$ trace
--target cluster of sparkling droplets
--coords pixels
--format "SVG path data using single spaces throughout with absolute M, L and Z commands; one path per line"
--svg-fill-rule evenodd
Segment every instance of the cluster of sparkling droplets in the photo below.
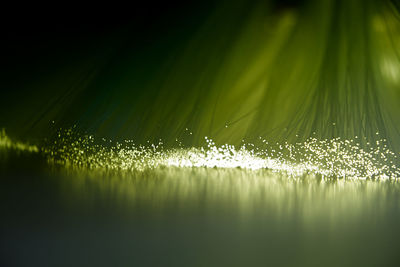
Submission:
M 150 169 L 167 167 L 216 168 L 240 168 L 253 170 L 266 169 L 293 177 L 300 177 L 306 175 L 319 175 L 323 177 L 354 179 L 396 179 L 400 178 L 400 169 L 395 165 L 398 159 L 396 154 L 388 149 L 385 140 L 378 141 L 374 146 L 368 144 L 367 149 L 363 149 L 355 140 L 342 140 L 338 138 L 327 140 L 318 140 L 314 138 L 308 138 L 305 142 L 293 144 L 283 143 L 268 144 L 267 140 L 261 140 L 263 145 L 244 144 L 237 148 L 232 145 L 217 146 L 212 139 L 205 137 L 205 146 L 198 148 L 185 148 L 165 149 L 161 140 L 158 144 L 137 145 L 128 140 L 118 144 L 106 139 L 95 140 L 93 136 L 80 136 L 69 130 L 59 133 L 58 139 L 52 144 L 43 150 L 47 154 L 50 161 L 69 167 L 76 168 L 94 169 L 104 171 L 144 171 Z

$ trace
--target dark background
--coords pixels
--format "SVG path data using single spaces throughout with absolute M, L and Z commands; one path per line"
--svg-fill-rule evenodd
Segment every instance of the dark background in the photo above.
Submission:
M 182 39 L 195 29 L 214 7 L 214 1 L 135 1 L 124 5 L 117 3 L 98 4 L 100 3 L 58 2 L 51 5 L 43 3 L 27 4 L 8 4 L 3 7 L 0 19 L 0 33 L 1 37 L 0 52 L 1 61 L 0 84 L 2 95 L 0 102 L 0 127 L 5 128 L 10 135 L 25 140 L 52 136 L 48 126 L 55 117 L 57 118 L 55 128 L 63 127 L 68 128 L 76 123 L 85 111 L 85 107 L 98 104 L 93 101 L 93 94 L 102 97 L 102 90 L 110 91 L 94 84 L 89 88 L 83 86 L 81 80 L 85 81 L 93 70 L 100 72 L 100 77 L 113 77 L 113 73 L 122 70 L 127 64 L 142 67 L 144 62 L 148 62 L 147 70 L 155 69 L 170 50 L 165 40 L 171 44 Z M 97 82 L 102 85 L 105 81 L 101 80 Z M 76 109 L 71 106 L 82 108 Z
M 214 266 L 278 265 L 353 266 L 362 265 L 367 266 L 394 265 L 398 263 L 399 188 L 386 185 L 371 201 L 367 185 L 358 191 L 348 193 L 349 199 L 365 198 L 359 219 L 352 222 L 345 217 L 339 217 L 339 227 L 335 228 L 330 218 L 335 209 L 324 209 L 315 227 L 311 225 L 304 231 L 301 218 L 301 209 L 286 216 L 274 214 L 270 216 L 268 208 L 262 205 L 254 212 L 253 217 L 237 217 L 237 192 L 229 191 L 231 197 L 221 198 L 220 202 L 207 198 L 207 190 L 202 187 L 204 178 L 192 175 L 199 192 L 193 196 L 194 203 L 188 203 L 171 193 L 173 199 L 166 199 L 164 209 L 152 209 L 149 203 L 143 200 L 133 204 L 119 200 L 119 194 L 105 176 L 94 180 L 84 177 L 64 177 L 63 172 L 50 170 L 45 158 L 36 154 L 23 154 L 10 152 L 4 158 L 0 157 L 0 218 L 0 265 L 5 266 L 123 266 L 127 264 L 169 266 Z M 74 82 L 62 79 L 66 87 L 56 79 L 54 83 L 60 87 L 39 88 L 58 73 L 75 79 L 74 68 L 85 64 L 86 60 L 108 75 L 131 57 L 137 60 L 143 68 L 141 75 L 160 61 L 153 59 L 144 65 L 149 57 L 166 57 L 169 51 L 175 51 L 174 45 L 189 37 L 215 7 L 216 1 L 143 1 L 124 7 L 115 3 L 101 6 L 70 2 L 56 5 L 34 4 L 16 4 L 2 8 L 0 19 L 1 47 L 1 67 L 0 128 L 5 127 L 10 136 L 23 139 L 29 136 L 50 137 L 49 132 L 41 132 L 39 119 L 50 120 L 46 114 L 30 114 L 32 102 L 40 98 L 48 99 L 61 107 L 65 104 L 62 96 Z M 94 86 L 80 91 L 74 104 L 75 113 L 63 114 L 55 127 L 70 127 L 79 118 L 81 106 L 91 102 L 93 93 L 102 93 Z M 310 191 L 314 192 L 315 204 L 324 199 L 322 189 L 309 187 L 306 182 L 297 184 L 299 190 L 289 196 L 284 189 L 282 200 L 292 199 L 295 207 L 300 207 Z M 165 179 L 161 176 L 154 187 L 151 174 L 138 183 L 144 183 L 142 196 L 154 194 Z M 276 1 L 272 2 L 275 9 L 301 8 L 302 1 Z M 138 185 L 120 181 L 119 177 L 114 177 L 121 188 Z M 290 183 L 283 183 L 281 189 L 290 188 Z M 304 192 L 304 199 L 296 196 Z M 344 208 L 338 202 L 334 207 Z M 105 190 L 99 189 L 103 182 Z M 210 175 L 207 179 L 218 178 Z
M 0 127 L 5 128 L 8 134 L 19 139 L 36 143 L 53 135 L 60 128 L 69 128 L 76 124 L 82 127 L 82 131 L 92 133 L 98 130 L 97 126 L 107 120 L 107 112 L 116 108 L 102 106 L 110 96 L 130 90 L 129 95 L 135 97 L 147 92 L 141 86 L 149 83 L 162 65 L 166 65 L 180 54 L 185 45 L 219 4 L 235 9 L 234 3 L 241 1 L 217 1 L 213 0 L 197 1 L 158 1 L 135 1 L 125 5 L 114 2 L 105 4 L 93 3 L 69 2 L 22 4 L 6 4 L 2 9 L 0 20 L 0 33 L 1 37 L 0 52 L 1 61 L 0 70 L 0 86 L 2 93 L 0 101 Z M 271 8 L 277 12 L 282 9 L 293 8 L 301 8 L 303 1 L 285 0 L 268 1 Z M 137 137 L 137 135 L 114 134 L 108 130 L 108 137 L 129 138 Z M 119 86 L 119 81 L 124 81 L 124 77 L 131 75 L 133 83 Z M 157 93 L 157 85 L 152 85 L 153 93 Z M 250 7 L 259 0 L 245 4 Z M 143 115 L 136 113 L 139 118 Z

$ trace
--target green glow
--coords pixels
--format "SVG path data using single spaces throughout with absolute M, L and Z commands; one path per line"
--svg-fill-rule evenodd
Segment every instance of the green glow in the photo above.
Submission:
M 1 232 L 8 251 L 5 261 L 15 265 L 44 265 L 46 258 L 53 258 L 53 265 L 81 265 L 74 259 L 81 257 L 86 267 L 94 257 L 93 265 L 150 266 L 154 265 L 189 266 L 326 266 L 365 266 L 398 265 L 398 242 L 395 237 L 400 235 L 400 25 L 399 0 L 217 0 L 197 13 L 180 14 L 186 19 L 172 18 L 164 28 L 162 18 L 149 17 L 150 26 L 125 25 L 120 29 L 61 44 L 49 36 L 38 42 L 39 49 L 17 45 L 13 54 L 5 74 L 0 115 L 0 160 Z M 111 263 L 103 261 L 103 257 L 111 257 Z
M 128 30 L 98 44 L 98 55 L 89 53 L 87 58 L 83 58 L 35 83 L 26 85 L 31 93 L 24 99 L 14 99 L 12 107 L 3 107 L 14 117 L 3 126 L 22 136 L 28 132 L 34 138 L 47 138 L 61 127 L 68 128 L 76 124 L 80 131 L 117 140 L 129 139 L 141 144 L 156 143 L 161 138 L 166 146 L 174 146 L 176 137 L 187 147 L 198 146 L 204 142 L 204 136 L 209 136 L 219 145 L 228 143 L 240 146 L 243 138 L 254 143 L 260 137 L 279 143 L 305 142 L 310 137 L 320 140 L 339 138 L 350 140 L 360 136 L 360 146 L 364 148 L 367 142 L 374 143 L 384 137 L 390 149 L 398 153 L 400 146 L 399 128 L 400 68 L 398 53 L 400 36 L 399 12 L 386 1 L 368 0 L 336 1 L 309 0 L 297 8 L 283 8 L 275 11 L 271 1 L 240 1 L 220 1 L 194 24 L 177 33 L 172 31 L 162 36 L 147 49 L 125 48 L 119 57 L 112 58 L 110 51 L 118 51 L 117 39 L 134 34 Z M 189 137 L 186 133 L 187 127 L 192 133 Z M 28 120 L 24 114 L 32 114 Z M 55 127 L 49 124 L 54 119 Z
M 40 151 L 39 150 L 37 146 L 26 144 L 22 142 L 14 141 L 7 136 L 5 130 L 6 129 L 1 129 L 0 132 L 0 151 L 15 150 L 13 151 L 22 152 L 32 152 L 36 153 Z
M 323 222 L 339 224 L 342 219 L 347 222 L 358 219 L 362 213 L 371 205 L 382 205 L 380 210 L 375 216 L 383 215 L 390 206 L 400 204 L 395 196 L 399 191 L 400 183 L 388 181 L 337 180 L 321 179 L 311 175 L 289 179 L 284 175 L 268 170 L 250 170 L 233 168 L 187 168 L 167 167 L 141 171 L 134 171 L 117 175 L 93 170 L 89 171 L 83 169 L 72 172 L 74 178 L 63 182 L 71 185 L 76 189 L 75 194 L 66 198 L 78 197 L 75 201 L 89 197 L 86 184 L 91 183 L 104 195 L 112 193 L 116 200 L 126 205 L 145 206 L 148 212 L 164 211 L 172 208 L 175 212 L 184 213 L 199 209 L 204 202 L 208 204 L 206 211 L 211 214 L 222 208 L 233 211 L 237 216 L 248 216 L 242 219 L 249 222 L 254 218 L 270 218 L 288 220 L 295 214 L 299 214 L 300 220 L 310 231 L 316 225 Z M 175 200 L 181 203 L 178 207 L 174 207 Z M 390 200 L 389 196 L 395 199 Z
M 137 146 L 128 140 L 122 143 L 115 143 L 110 140 L 97 140 L 92 136 L 80 136 L 72 130 L 59 132 L 58 138 L 53 144 L 44 146 L 41 150 L 51 164 L 57 164 L 69 169 L 88 171 L 93 170 L 97 173 L 109 171 L 126 173 L 149 170 L 167 167 L 194 168 L 239 168 L 249 170 L 267 170 L 294 178 L 306 176 L 317 176 L 327 178 L 365 179 L 369 178 L 380 179 L 400 179 L 400 169 L 396 167 L 397 157 L 387 146 L 385 140 L 377 141 L 376 145 L 370 145 L 366 151 L 355 140 L 342 140 L 338 138 L 330 140 L 318 140 L 312 137 L 303 143 L 298 143 L 294 145 L 277 143 L 272 145 L 265 140 L 261 140 L 262 145 L 244 144 L 238 148 L 232 145 L 216 146 L 212 139 L 205 138 L 206 147 L 196 148 L 183 148 L 165 149 L 161 141 L 157 144 L 150 144 L 146 146 Z M 12 141 L 7 135 L 3 129 L 0 140 L 1 146 L 5 149 L 11 149 L 26 152 L 39 152 L 38 147 Z
M 174 212 L 187 212 L 198 205 L 198 196 L 207 191 L 206 201 L 214 204 L 206 210 L 212 214 L 222 206 L 229 210 L 235 206 L 235 214 L 248 221 L 254 216 L 272 216 L 276 219 L 289 217 L 297 213 L 301 214 L 299 220 L 310 230 L 322 220 L 338 223 L 344 217 L 346 221 L 357 220 L 370 203 L 377 202 L 384 206 L 391 206 L 382 200 L 383 195 L 398 192 L 400 171 L 391 161 L 397 158 L 387 147 L 383 139 L 366 152 L 353 140 L 342 140 L 338 139 L 319 141 L 315 138 L 295 145 L 283 144 L 270 145 L 266 140 L 260 140 L 266 148 L 260 149 L 251 144 L 246 144 L 238 148 L 230 145 L 218 146 L 211 140 L 206 138 L 206 146 L 199 148 L 187 148 L 165 149 L 161 141 L 156 145 L 136 146 L 129 140 L 122 143 L 116 143 L 105 139 L 97 140 L 92 136 L 81 136 L 72 130 L 60 131 L 56 141 L 39 149 L 35 146 L 12 141 L 3 129 L 0 140 L 3 149 L 44 154 L 50 166 L 59 166 L 55 172 L 68 192 L 67 200 L 81 201 L 82 197 L 88 198 L 85 184 L 90 181 L 94 183 L 101 194 L 107 194 L 111 191 L 116 192 L 116 201 L 123 201 L 124 205 L 145 205 L 148 212 L 167 209 L 177 199 L 186 204 Z M 331 216 L 321 216 L 329 211 Z M 65 180 L 63 176 L 74 178 Z M 70 185 L 75 188 L 71 192 Z

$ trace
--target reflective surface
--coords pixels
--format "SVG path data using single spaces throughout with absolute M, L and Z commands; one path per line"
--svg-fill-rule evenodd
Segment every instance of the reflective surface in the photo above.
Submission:
M 88 165 L 57 164 L 47 158 L 47 154 L 30 151 L 21 152 L 15 149 L 3 150 L 1 184 L 1 208 L 3 216 L 1 223 L 1 241 L 4 246 L 2 260 L 8 266 L 88 266 L 140 266 L 147 265 L 170 266 L 246 266 L 285 265 L 308 266 L 313 265 L 336 266 L 366 266 L 397 265 L 400 261 L 397 253 L 400 217 L 400 184 L 392 179 L 360 179 L 326 178 L 319 174 L 295 176 L 271 169 L 248 169 L 244 168 L 161 166 L 143 169 L 92 168 Z
M 17 14 L 7 11 L 8 17 L 0 17 L 3 68 L 0 75 L 0 132 L 0 266 L 304 266 L 400 266 L 398 238 L 400 234 L 400 161 L 400 0 L 199 0 L 195 1 L 142 1 L 143 7 L 127 8 L 127 18 L 117 11 L 118 21 L 97 12 L 84 12 L 81 7 L 70 5 L 72 9 L 82 11 L 84 19 L 62 7 L 65 17 L 54 8 L 38 7 L 38 12 L 19 4 Z M 106 15 L 113 13 L 108 2 Z M 30 15 L 20 12 L 25 7 Z

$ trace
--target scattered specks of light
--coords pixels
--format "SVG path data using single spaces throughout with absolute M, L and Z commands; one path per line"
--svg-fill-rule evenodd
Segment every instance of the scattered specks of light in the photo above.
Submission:
M 396 180 L 400 178 L 400 170 L 397 166 L 398 156 L 387 148 L 386 139 L 376 141 L 376 145 L 372 146 L 367 142 L 367 148 L 363 148 L 353 140 L 343 140 L 336 138 L 329 140 L 319 140 L 315 138 L 310 138 L 303 142 L 292 144 L 286 142 L 282 144 L 270 145 L 267 140 L 262 139 L 263 147 L 258 147 L 253 144 L 245 143 L 239 147 L 226 144 L 218 147 L 212 139 L 205 137 L 205 146 L 201 147 L 184 148 L 182 147 L 171 149 L 164 148 L 161 140 L 156 144 L 136 145 L 130 140 L 118 143 L 102 138 L 98 140 L 90 135 L 78 135 L 72 130 L 61 131 L 53 143 L 40 149 L 38 147 L 11 140 L 2 129 L 0 133 L 0 148 L 39 153 L 44 153 L 50 163 L 62 165 L 67 168 L 103 171 L 140 171 L 168 167 L 191 168 L 215 168 L 257 170 L 264 169 L 283 174 L 293 178 L 309 175 L 317 175 L 324 178 L 367 179 L 391 179 Z
M 193 168 L 237 168 L 251 170 L 265 169 L 284 174 L 293 178 L 308 175 L 317 175 L 328 178 L 365 179 L 371 178 L 378 179 L 400 179 L 400 170 L 397 166 L 397 155 L 388 149 L 385 140 L 376 141 L 376 146 L 367 145 L 367 148 L 363 148 L 354 140 L 343 140 L 339 138 L 328 140 L 319 140 L 313 137 L 295 144 L 282 143 L 284 144 L 269 145 L 268 141 L 263 139 L 262 148 L 245 142 L 241 147 L 225 144 L 218 147 L 210 137 L 205 137 L 205 145 L 201 147 L 166 149 L 161 140 L 158 144 L 136 145 L 128 139 L 122 143 L 113 143 L 99 142 L 92 136 L 79 136 L 71 130 L 67 130 L 59 135 L 58 139 L 51 145 L 43 149 L 50 162 L 63 165 L 69 168 L 95 169 L 99 171 L 141 171 L 166 167 Z

